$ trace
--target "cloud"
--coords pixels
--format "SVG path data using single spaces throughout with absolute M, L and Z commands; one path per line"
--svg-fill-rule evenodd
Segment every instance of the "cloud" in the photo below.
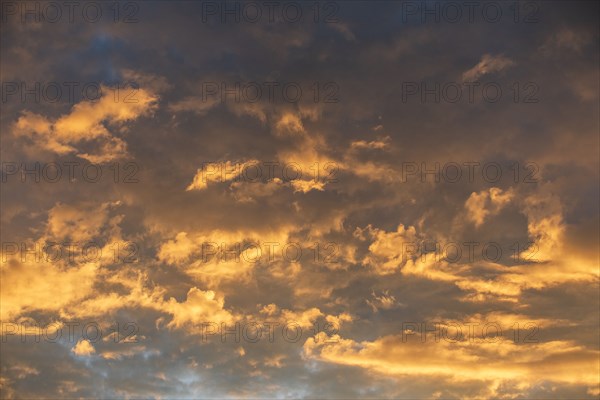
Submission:
M 473 192 L 465 203 L 465 207 L 467 214 L 467 218 L 478 227 L 484 223 L 486 219 L 499 213 L 513 198 L 513 194 L 511 190 L 505 192 L 498 188 L 491 188 L 488 190 L 477 193 Z
M 183 112 L 193 112 L 199 115 L 204 115 L 210 110 L 218 105 L 219 101 L 212 97 L 205 100 L 201 99 L 203 98 L 190 96 L 184 99 L 169 105 L 169 110 L 176 113 Z
M 514 61 L 502 55 L 498 55 L 484 54 L 478 64 L 463 73 L 462 78 L 463 82 L 473 82 L 485 75 L 503 71 L 516 64 Z
M 184 302 L 180 303 L 173 298 L 170 299 L 165 308 L 173 317 L 167 327 L 174 328 L 181 328 L 192 325 L 193 329 L 201 329 L 202 323 L 214 323 L 220 326 L 221 323 L 229 324 L 234 320 L 234 315 L 228 311 L 224 309 L 224 300 L 218 297 L 214 291 L 204 291 L 197 288 L 191 288 L 187 294 L 187 298 Z
M 346 40 L 350 41 L 354 41 L 357 39 L 356 38 L 354 34 L 347 24 L 342 23 L 344 22 L 339 21 L 336 23 L 334 23 L 330 25 L 329 26 L 343 35 Z
M 372 299 L 367 299 L 366 302 L 372 309 L 375 314 L 380 309 L 387 310 L 402 306 L 402 304 L 398 303 L 395 297 L 391 295 L 386 291 L 379 296 L 376 295 L 374 291 L 372 294 Z
M 79 340 L 76 345 L 72 348 L 72 351 L 75 355 L 80 356 L 87 356 L 91 355 L 95 353 L 95 349 L 93 345 L 87 340 Z
M 295 192 L 299 192 L 306 193 L 312 190 L 324 191 L 325 183 L 312 180 L 307 180 L 295 179 L 291 181 L 292 187 L 293 187 Z
M 93 163 L 103 163 L 125 157 L 127 153 L 126 142 L 115 133 L 122 134 L 126 129 L 128 124 L 141 117 L 150 115 L 157 106 L 158 96 L 144 89 L 125 89 L 100 85 L 99 99 L 92 101 L 82 101 L 74 105 L 68 114 L 63 115 L 55 119 L 45 117 L 30 111 L 23 111 L 13 127 L 13 134 L 17 137 L 26 137 L 30 139 L 41 148 L 60 155 L 74 154 Z M 91 154 L 84 150 L 84 143 L 95 142 L 99 144 L 95 152 Z
M 31 168 L 32 163 L 83 161 L 115 164 L 125 158 L 139 165 L 138 183 L 114 182 L 109 164 L 100 183 L 65 178 L 55 183 L 2 172 L 1 322 L 29 328 L 25 334 L 3 335 L 0 386 L 3 398 L 594 398 L 598 393 L 598 214 L 597 49 L 598 35 L 597 4 L 544 3 L 542 24 L 520 24 L 505 12 L 500 23 L 450 23 L 436 23 L 430 18 L 398 25 L 402 4 L 384 1 L 376 8 L 361 2 L 340 3 L 338 24 L 323 23 L 333 7 L 306 8 L 299 23 L 283 22 L 276 7 L 272 24 L 264 7 L 261 23 L 233 22 L 231 14 L 202 23 L 202 8 L 192 2 L 143 2 L 135 25 L 114 21 L 114 9 L 103 8 L 103 21 L 64 23 L 22 23 L 19 14 L 9 14 L 1 36 L 3 79 L 33 86 L 32 82 L 102 82 L 102 97 L 93 102 L 65 99 L 52 103 L 3 91 L 1 159 Z M 504 92 L 498 103 L 485 102 L 478 87 L 472 104 L 465 90 L 459 102 L 402 100 L 402 82 L 422 82 L 429 88 L 462 78 L 495 79 Z M 405 321 L 441 321 L 446 324 L 498 322 L 505 331 L 501 340 L 449 341 L 406 330 Z M 479 167 L 471 180 L 464 170 L 460 182 L 403 179 L 402 166 L 497 162 L 505 172 L 497 183 L 482 182 Z M 276 101 L 202 97 L 202 82 L 275 82 Z M 505 253 L 498 261 L 483 258 L 478 247 L 473 261 L 452 262 L 422 248 L 430 240 L 437 243 L 498 242 Z M 54 242 L 97 242 L 102 257 L 43 260 L 6 243 L 27 244 L 26 251 Z M 204 344 L 202 323 L 231 330 L 237 324 L 279 322 L 272 342 L 265 332 L 257 343 L 216 334 Z M 68 341 L 68 322 L 97 322 L 104 334 L 101 341 L 87 341 L 80 330 Z M 132 263 L 114 258 L 115 248 L 129 242 L 140 246 Z M 304 89 L 296 103 L 281 100 L 280 88 L 293 81 Z M 281 255 L 285 244 L 293 242 L 302 247 L 302 259 L 293 261 Z M 290 321 L 303 329 L 297 341 L 286 340 L 280 328 Z M 521 101 L 537 88 L 538 103 L 513 102 L 517 82 Z M 522 343 L 526 336 L 528 323 L 538 326 L 537 343 Z M 60 342 L 35 341 L 36 335 L 53 335 L 63 330 Z M 137 98 L 138 102 L 114 101 L 115 88 L 126 85 L 118 94 Z M 264 162 L 280 163 L 275 176 L 268 177 Z M 274 260 L 268 258 L 265 243 L 276 243 Z M 116 10 L 120 21 L 135 9 L 127 7 Z M 261 179 L 253 179 L 255 162 L 263 168 Z M 261 245 L 262 258 L 254 263 L 256 249 L 247 245 Z M 135 322 L 135 334 L 123 327 Z
M 400 223 L 395 232 L 388 232 L 368 226 L 364 231 L 375 240 L 369 246 L 369 254 L 364 258 L 363 262 L 373 268 L 374 271 L 379 274 L 389 274 L 397 272 L 407 261 L 407 250 L 415 245 L 418 239 L 415 228 L 411 226 L 407 227 Z
M 303 124 L 299 116 L 295 114 L 291 113 L 284 113 L 279 119 L 276 123 L 275 127 L 277 135 L 289 135 L 304 134 L 305 132 Z
M 219 163 L 211 163 L 198 170 L 192 181 L 186 189 L 187 191 L 196 190 L 203 190 L 207 188 L 209 183 L 234 181 L 243 176 L 250 173 L 248 168 L 252 168 L 261 162 L 255 160 L 247 160 L 249 161 L 237 162 L 228 161 Z
M 598 352 L 585 349 L 569 341 L 555 341 L 523 345 L 519 345 L 508 339 L 502 338 L 486 341 L 480 339 L 476 341 L 443 339 L 437 341 L 432 337 L 423 341 L 419 339 L 420 334 L 408 333 L 403 336 L 386 336 L 373 341 L 356 342 L 336 335 L 332 340 L 325 333 L 321 333 L 313 339 L 308 339 L 303 346 L 306 357 L 326 362 L 359 367 L 370 370 L 375 373 L 398 377 L 434 376 L 442 382 L 445 388 L 449 388 L 461 382 L 472 381 L 483 383 L 484 389 L 472 397 L 489 396 L 496 390 L 498 384 L 511 386 L 518 382 L 527 382 L 524 387 L 515 390 L 530 389 L 543 381 L 555 383 L 581 384 L 593 388 L 597 383 L 597 362 Z M 477 369 L 472 368 L 476 363 Z
M 368 142 L 364 140 L 355 141 L 351 143 L 351 148 L 356 149 L 372 149 L 381 150 L 389 148 L 390 144 L 390 137 L 386 136 L 380 140 L 374 140 Z
M 590 36 L 587 32 L 567 27 L 562 27 L 561 29 L 553 33 L 540 48 L 540 51 L 547 56 L 554 54 L 558 55 L 561 51 L 566 49 L 575 52 L 581 52 L 584 47 L 592 40 Z
M 266 183 L 258 182 L 235 182 L 231 183 L 230 188 L 236 200 L 245 203 L 255 203 L 258 199 L 272 196 L 283 187 L 287 185 L 279 178 L 274 178 Z

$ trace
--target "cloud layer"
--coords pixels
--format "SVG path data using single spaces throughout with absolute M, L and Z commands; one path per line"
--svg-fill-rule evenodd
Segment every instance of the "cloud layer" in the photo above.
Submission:
M 60 21 L 21 19 L 20 3 L 7 2 L 2 23 L 1 208 L 0 317 L 2 325 L 0 398 L 597 398 L 600 393 L 598 226 L 599 175 L 598 134 L 598 3 L 544 2 L 515 11 L 503 4 L 499 22 L 478 10 L 453 23 L 448 3 L 431 3 L 435 14 L 424 13 L 419 2 L 334 2 L 311 7 L 299 2 L 303 17 L 296 22 L 293 6 L 275 8 L 272 22 L 265 7 L 260 20 L 251 23 L 251 6 L 233 2 L 229 15 L 213 2 L 120 2 L 118 15 L 104 3 L 99 21 L 91 22 L 75 11 L 72 23 L 64 12 Z M 57 86 L 63 89 L 57 101 L 49 101 Z

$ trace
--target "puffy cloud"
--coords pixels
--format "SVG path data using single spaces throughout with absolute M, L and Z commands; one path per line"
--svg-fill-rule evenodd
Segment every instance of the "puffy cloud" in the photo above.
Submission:
M 496 215 L 500 211 L 511 201 L 513 194 L 511 190 L 504 192 L 498 188 L 491 188 L 491 189 L 477 193 L 473 192 L 465 203 L 465 207 L 467 214 L 467 218 L 474 223 L 477 228 L 482 225 L 488 217 Z
M 224 300 L 212 291 L 204 291 L 197 288 L 191 288 L 187 294 L 187 298 L 184 302 L 180 303 L 173 298 L 170 299 L 166 306 L 165 310 L 174 316 L 167 326 L 174 328 L 180 328 L 190 326 L 200 330 L 202 324 L 207 323 L 214 323 L 218 325 L 222 323 L 228 324 L 233 321 L 234 315 L 224 308 Z
M 407 252 L 416 246 L 418 238 L 416 233 L 416 229 L 412 226 L 406 227 L 401 223 L 395 232 L 388 232 L 378 229 L 373 229 L 370 225 L 366 229 L 369 235 L 373 237 L 373 241 L 369 247 L 369 253 L 363 261 L 367 265 L 373 268 L 379 274 L 389 274 L 397 272 L 408 260 L 410 256 Z
M 76 345 L 72 348 L 72 351 L 75 355 L 80 356 L 87 356 L 91 355 L 95 353 L 95 349 L 94 346 L 87 340 L 83 339 L 78 341 Z
M 11 322 L 23 313 L 36 310 L 58 312 L 68 306 L 72 306 L 87 297 L 92 291 L 97 276 L 98 266 L 92 262 L 68 269 L 64 269 L 51 262 L 35 261 L 30 257 L 29 261 L 22 263 L 14 259 L 2 264 L 2 310 L 1 321 Z
M 302 122 L 299 116 L 293 113 L 285 113 L 280 117 L 275 126 L 277 134 L 282 135 L 287 135 L 304 134 L 305 130 Z
M 312 190 L 324 191 L 325 183 L 314 180 L 307 180 L 295 179 L 291 181 L 292 187 L 293 187 L 295 192 L 299 192 L 306 193 Z
M 173 240 L 169 240 L 160 247 L 158 254 L 158 258 L 163 261 L 173 264 L 178 263 L 188 258 L 195 248 L 194 242 L 188 238 L 188 234 L 185 232 L 179 232 Z
M 26 137 L 34 141 L 39 147 L 61 155 L 72 153 L 93 163 L 102 163 L 124 157 L 127 153 L 125 140 L 115 134 L 122 133 L 127 128 L 127 124 L 151 113 L 157 106 L 158 96 L 147 90 L 130 88 L 126 89 L 101 85 L 97 100 L 82 101 L 74 105 L 68 114 L 63 115 L 57 119 L 53 119 L 28 111 L 24 111 L 14 125 L 13 134 L 18 137 Z M 82 145 L 92 141 L 99 143 L 99 149 L 93 154 L 87 153 Z
M 60 241 L 68 239 L 78 242 L 84 242 L 89 241 L 100 235 L 101 231 L 109 221 L 109 217 L 108 213 L 110 205 L 109 203 L 104 203 L 99 206 L 91 204 L 85 205 L 71 205 L 58 203 L 49 211 L 48 216 L 47 231 L 50 238 Z

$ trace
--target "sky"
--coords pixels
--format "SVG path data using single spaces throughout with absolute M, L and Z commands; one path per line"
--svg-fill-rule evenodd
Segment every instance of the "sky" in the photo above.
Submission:
M 599 139 L 599 3 L 571 1 L 464 2 L 378 1 L 118 1 L 2 1 L 0 5 L 1 156 L 0 207 L 0 399 L 67 398 L 186 399 L 303 398 L 366 399 L 600 398 Z

